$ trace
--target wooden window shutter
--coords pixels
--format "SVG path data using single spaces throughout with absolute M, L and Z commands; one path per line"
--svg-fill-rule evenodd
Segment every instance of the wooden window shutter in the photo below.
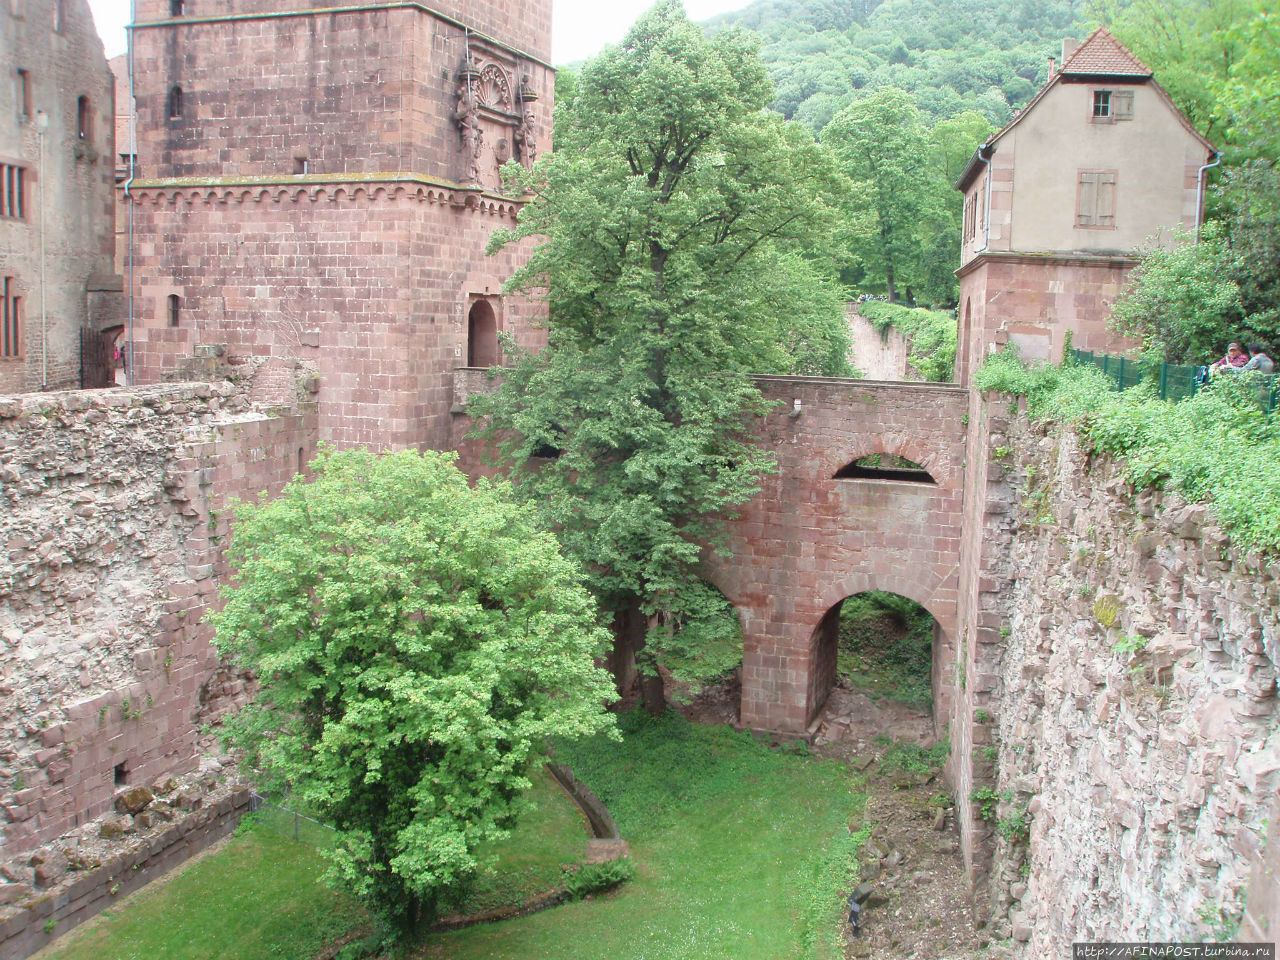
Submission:
M 1133 102 L 1134 92 L 1130 91 L 1114 91 L 1111 95 L 1111 113 L 1113 118 L 1117 120 L 1131 120 L 1133 116 Z
M 1115 226 L 1115 203 L 1116 177 L 1114 173 L 1101 173 L 1096 175 L 1097 179 L 1096 190 L 1095 224 L 1099 226 Z
M 1077 223 L 1081 226 L 1094 226 L 1094 218 L 1097 201 L 1097 173 L 1081 172 L 1079 178 Z

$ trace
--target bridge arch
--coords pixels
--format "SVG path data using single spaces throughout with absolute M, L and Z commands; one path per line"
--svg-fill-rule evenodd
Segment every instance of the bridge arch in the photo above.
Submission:
M 802 733 L 823 707 L 834 678 L 834 650 L 818 629 L 824 618 L 848 596 L 873 590 L 895 593 L 921 604 L 939 625 L 934 682 L 936 717 L 945 717 L 951 701 L 958 593 L 966 392 L 952 385 L 785 377 L 757 378 L 766 396 L 779 402 L 757 429 L 760 443 L 774 454 L 778 472 L 763 479 L 761 492 L 727 526 L 731 557 L 706 557 L 709 577 L 738 609 L 744 625 L 742 723 L 753 728 Z M 835 478 L 841 467 L 871 454 L 891 454 L 921 464 L 936 483 L 898 482 L 891 478 Z

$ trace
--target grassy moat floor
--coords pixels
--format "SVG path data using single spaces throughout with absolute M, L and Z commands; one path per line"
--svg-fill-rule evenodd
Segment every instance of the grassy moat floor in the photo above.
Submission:
M 607 805 L 631 848 L 636 878 L 613 892 L 517 919 L 424 936 L 408 955 L 443 960 L 618 960 L 738 960 L 834 960 L 844 955 L 843 898 L 854 876 L 864 799 L 844 763 L 769 746 L 729 727 L 693 724 L 672 715 L 654 719 L 638 712 L 621 715 L 622 743 L 599 739 L 562 746 L 557 754 Z M 223 960 L 309 960 L 333 952 L 325 947 L 369 926 L 361 906 L 318 882 L 324 863 L 318 848 L 260 822 L 166 880 L 150 886 L 45 949 L 39 960 Z M 516 902 L 559 882 L 562 865 L 581 861 L 587 840 L 577 812 L 548 780 L 536 785 L 533 808 L 509 841 L 490 851 L 495 865 L 481 877 L 467 909 L 479 910 Z

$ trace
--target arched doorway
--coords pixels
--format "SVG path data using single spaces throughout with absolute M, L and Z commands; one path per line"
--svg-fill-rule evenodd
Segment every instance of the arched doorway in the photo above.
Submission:
M 493 307 L 487 299 L 478 299 L 473 302 L 468 315 L 467 354 L 467 367 L 490 367 L 500 363 L 500 354 L 497 336 L 497 320 Z
M 884 737 L 922 742 L 936 736 L 938 725 L 935 718 L 941 675 L 942 631 L 934 617 L 920 604 L 897 593 L 871 590 L 846 597 L 829 608 L 815 630 L 812 639 L 811 703 L 822 703 L 820 735 L 828 740 L 845 739 L 868 741 Z

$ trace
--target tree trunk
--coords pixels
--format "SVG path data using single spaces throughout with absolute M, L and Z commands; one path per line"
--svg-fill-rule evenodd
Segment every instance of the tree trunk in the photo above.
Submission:
M 666 709 L 667 704 L 663 679 L 660 673 L 653 664 L 645 664 L 640 677 L 641 690 L 644 707 L 651 716 L 660 716 Z

